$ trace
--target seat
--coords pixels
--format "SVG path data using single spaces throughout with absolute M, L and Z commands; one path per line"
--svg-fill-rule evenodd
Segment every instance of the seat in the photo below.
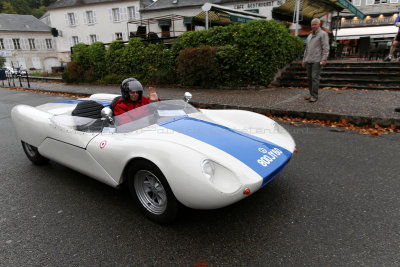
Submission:
M 114 98 L 111 102 L 109 106 L 113 113 L 112 116 L 114 116 L 114 106 L 116 102 L 122 98 L 122 96 L 118 96 Z
M 83 101 L 78 103 L 74 110 L 73 109 L 72 114 L 73 116 L 89 118 L 94 119 L 94 120 L 89 122 L 84 125 L 78 125 L 76 126 L 76 130 L 80 131 L 89 132 L 101 132 L 104 122 L 100 119 L 102 118 L 101 114 L 101 110 L 105 107 L 103 105 L 92 100 L 86 100 L 88 101 Z

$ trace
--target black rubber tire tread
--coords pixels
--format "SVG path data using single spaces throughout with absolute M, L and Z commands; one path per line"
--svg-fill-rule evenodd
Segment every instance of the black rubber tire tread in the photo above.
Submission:
M 176 199 L 165 177 L 157 166 L 151 162 L 143 159 L 133 162 L 129 167 L 127 175 L 129 190 L 132 197 L 139 206 L 143 213 L 151 220 L 157 223 L 167 225 L 165 224 L 170 224 L 176 219 L 178 212 L 179 203 Z M 140 170 L 145 170 L 149 171 L 155 175 L 159 180 L 166 191 L 167 195 L 167 207 L 165 212 L 160 215 L 156 215 L 148 211 L 142 204 L 137 197 L 136 192 L 134 186 L 134 182 L 135 174 Z
M 49 159 L 46 158 L 41 155 L 36 147 L 32 146 L 28 144 L 23 141 L 21 141 L 22 146 L 25 153 L 28 158 L 33 164 L 38 165 L 43 165 L 47 163 L 48 163 Z M 30 146 L 31 149 L 34 153 L 34 155 L 31 155 L 31 154 L 27 149 L 26 145 Z

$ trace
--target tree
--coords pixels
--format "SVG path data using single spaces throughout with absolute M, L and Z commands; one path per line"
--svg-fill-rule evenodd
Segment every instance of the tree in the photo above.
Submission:
M 41 7 L 32 9 L 32 15 L 39 19 L 46 11 L 45 6 L 39 6 Z
M 25 0 L 10 0 L 10 2 L 14 8 L 18 15 L 19 14 L 31 14 L 31 9 L 28 4 Z
M 4 2 L 3 4 L 2 13 L 11 14 L 17 14 L 17 13 L 14 8 L 10 2 Z

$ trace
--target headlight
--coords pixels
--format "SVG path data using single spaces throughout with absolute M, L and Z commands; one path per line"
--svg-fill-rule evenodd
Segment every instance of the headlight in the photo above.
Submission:
M 209 160 L 204 160 L 202 164 L 202 169 L 203 173 L 206 177 L 207 178 L 211 180 L 213 177 L 215 173 L 215 166 L 214 162 L 213 162 Z
M 211 160 L 207 159 L 202 162 L 202 171 L 204 175 L 215 188 L 224 193 L 232 193 L 237 191 L 241 187 L 241 183 L 235 174 L 231 171 L 225 167 Z

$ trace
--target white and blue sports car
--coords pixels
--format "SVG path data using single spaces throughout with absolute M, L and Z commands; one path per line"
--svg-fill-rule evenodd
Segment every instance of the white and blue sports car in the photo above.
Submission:
M 117 187 L 124 183 L 128 184 L 131 193 L 147 217 L 159 223 L 170 223 L 175 219 L 180 204 L 197 209 L 215 209 L 229 205 L 247 197 L 260 189 L 273 179 L 289 161 L 295 150 L 295 142 L 286 130 L 267 117 L 253 112 L 237 110 L 210 110 L 196 109 L 188 103 L 189 93 L 186 100 L 170 100 L 151 103 L 118 116 L 112 116 L 112 111 L 108 106 L 117 95 L 107 94 L 94 94 L 88 98 L 49 103 L 35 107 L 24 105 L 15 106 L 12 110 L 12 119 L 27 157 L 35 164 L 44 164 L 50 159 L 96 179 L 113 187 Z

